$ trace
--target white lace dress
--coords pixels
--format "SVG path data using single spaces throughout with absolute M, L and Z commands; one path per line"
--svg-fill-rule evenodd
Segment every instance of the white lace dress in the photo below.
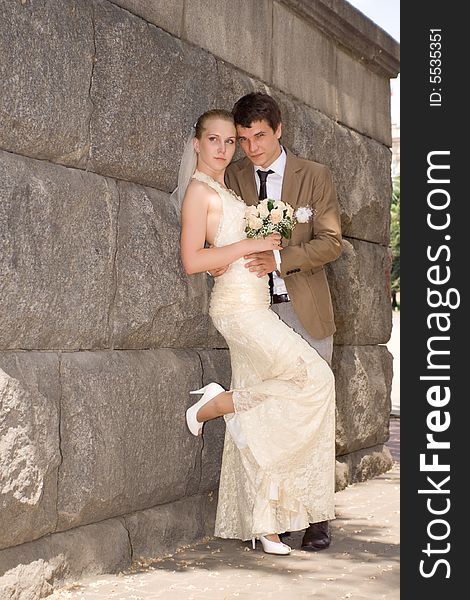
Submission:
M 262 534 L 300 530 L 312 523 L 334 518 L 335 427 L 334 419 L 335 409 L 334 377 L 329 366 L 307 342 L 290 328 L 270 309 L 268 277 L 259 278 L 243 266 L 246 262 L 243 258 L 231 264 L 225 274 L 215 279 L 210 305 L 210 316 L 229 346 L 232 370 L 232 389 L 235 414 L 225 415 L 226 427 L 215 529 L 216 537 L 246 539 Z M 197 170 L 193 177 L 205 183 L 219 194 L 222 202 L 222 215 L 214 245 L 219 247 L 245 239 L 245 204 L 237 195 Z

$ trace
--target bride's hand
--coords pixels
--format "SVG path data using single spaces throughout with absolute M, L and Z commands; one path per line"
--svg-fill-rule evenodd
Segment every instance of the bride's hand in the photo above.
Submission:
M 282 250 L 281 241 L 281 235 L 278 233 L 274 233 L 269 235 L 264 238 L 259 238 L 255 240 L 258 244 L 258 246 L 255 252 L 261 252 L 271 250 Z

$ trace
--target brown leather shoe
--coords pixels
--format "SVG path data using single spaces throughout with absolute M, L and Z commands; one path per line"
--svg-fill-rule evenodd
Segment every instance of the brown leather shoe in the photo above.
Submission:
M 325 549 L 329 547 L 331 540 L 329 525 L 329 521 L 324 521 L 311 524 L 309 526 L 305 531 L 300 549 L 311 551 L 317 551 Z

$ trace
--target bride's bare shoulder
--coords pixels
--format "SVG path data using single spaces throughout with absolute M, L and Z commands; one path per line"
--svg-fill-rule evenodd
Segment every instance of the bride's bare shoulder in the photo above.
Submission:
M 189 203 L 198 202 L 199 204 L 202 202 L 209 204 L 219 200 L 219 196 L 215 190 L 209 186 L 204 182 L 196 179 L 192 179 L 187 188 L 185 195 L 184 201 Z

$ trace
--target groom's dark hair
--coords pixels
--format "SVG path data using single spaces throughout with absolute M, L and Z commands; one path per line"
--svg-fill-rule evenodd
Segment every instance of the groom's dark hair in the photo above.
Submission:
M 233 117 L 236 125 L 248 128 L 252 126 L 253 122 L 265 119 L 275 132 L 281 122 L 281 112 L 277 103 L 272 97 L 267 94 L 259 92 L 252 92 L 240 98 L 235 104 L 232 110 Z

